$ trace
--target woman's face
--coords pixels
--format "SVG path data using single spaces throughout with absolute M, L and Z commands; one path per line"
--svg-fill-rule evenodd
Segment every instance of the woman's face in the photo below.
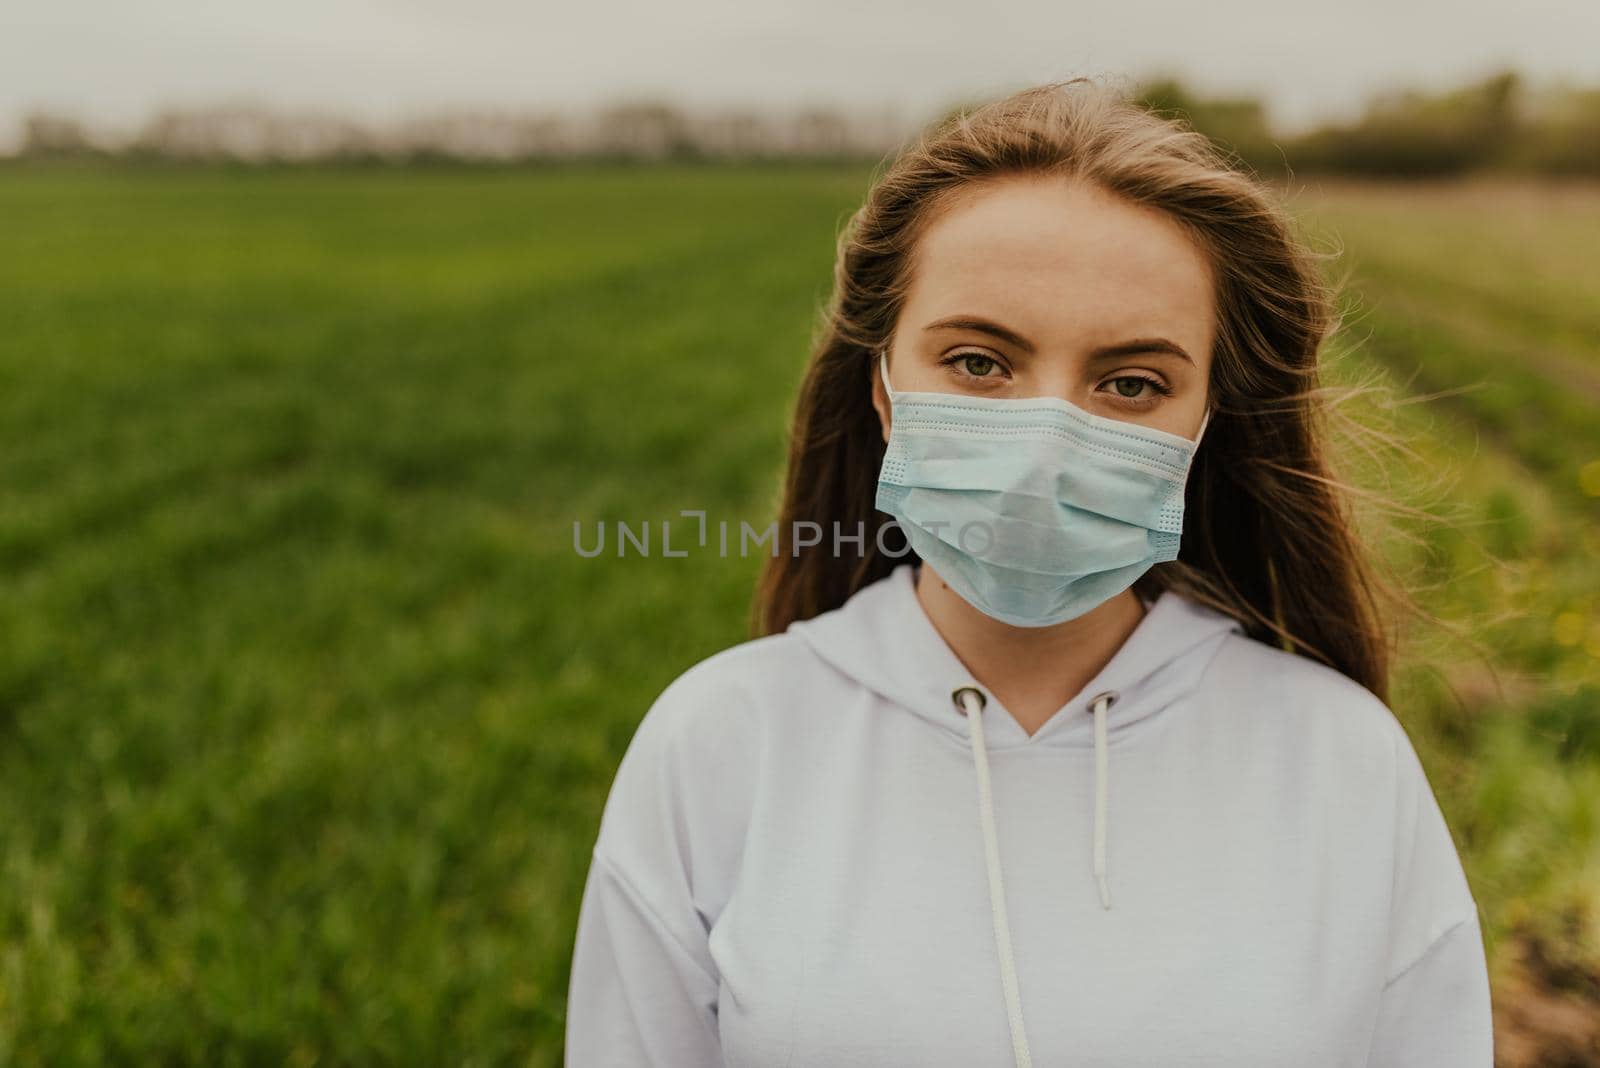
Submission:
M 1206 403 L 1215 321 L 1213 277 L 1209 261 L 1178 224 L 1157 209 L 1133 204 L 1086 182 L 1060 177 L 1018 176 L 978 185 L 926 230 L 915 253 L 911 287 L 889 346 L 889 377 L 894 389 L 1008 398 L 1055 396 L 1097 415 L 1145 425 L 1192 439 L 1199 430 Z M 891 410 L 877 374 L 873 374 L 873 400 L 887 441 Z

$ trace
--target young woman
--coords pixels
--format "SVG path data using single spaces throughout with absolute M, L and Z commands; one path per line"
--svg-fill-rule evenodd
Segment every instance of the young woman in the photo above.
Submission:
M 877 181 L 840 243 L 835 292 L 799 398 L 778 537 L 757 597 L 760 637 L 706 659 L 673 682 L 646 714 L 621 764 L 604 811 L 579 918 L 568 1005 L 567 1063 L 576 1066 L 1309 1065 L 1490 1066 L 1490 999 L 1477 908 L 1441 812 L 1406 733 L 1386 704 L 1389 639 L 1376 573 L 1325 460 L 1317 356 L 1334 323 L 1330 295 L 1280 207 L 1204 140 L 1085 78 L 1033 88 L 939 124 Z

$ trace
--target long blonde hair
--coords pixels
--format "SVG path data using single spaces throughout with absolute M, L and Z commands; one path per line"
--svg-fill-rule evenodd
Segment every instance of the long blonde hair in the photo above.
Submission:
M 884 446 L 870 395 L 871 354 L 888 343 L 906 297 L 913 248 L 928 225 L 968 184 L 1006 175 L 1035 174 L 1083 178 L 1130 201 L 1158 208 L 1184 227 L 1216 268 L 1218 327 L 1209 389 L 1216 408 L 1190 472 L 1180 558 L 1154 566 L 1134 587 L 1148 597 L 1170 587 L 1240 619 L 1249 635 L 1331 665 L 1387 701 L 1394 638 L 1386 629 L 1386 601 L 1409 601 L 1378 569 L 1357 535 L 1347 484 L 1332 475 L 1324 444 L 1327 391 L 1319 381 L 1319 353 L 1337 324 L 1333 288 L 1320 277 L 1318 254 L 1302 241 L 1270 190 L 1199 132 L 1140 107 L 1124 93 L 1084 77 L 1029 88 L 937 122 L 897 156 L 877 180 L 839 237 L 833 289 L 796 402 L 775 553 L 765 564 L 754 603 L 752 631 L 764 635 L 842 604 L 854 591 L 890 572 L 906 549 L 897 529 L 872 537 L 890 518 L 873 507 Z M 791 551 L 788 539 L 803 521 L 868 531 L 861 555 Z

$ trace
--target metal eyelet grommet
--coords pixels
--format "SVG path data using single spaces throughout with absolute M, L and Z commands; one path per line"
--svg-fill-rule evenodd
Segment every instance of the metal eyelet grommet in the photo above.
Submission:
M 1120 698 L 1120 694 L 1116 691 L 1112 690 L 1107 690 L 1096 695 L 1089 701 L 1089 707 L 1094 708 L 1092 707 L 1103 699 L 1106 699 L 1106 708 L 1109 709 Z
M 952 700 L 956 707 L 963 715 L 967 715 L 967 709 L 962 700 L 964 694 L 971 694 L 976 697 L 978 710 L 982 712 L 986 705 L 986 698 L 982 692 L 974 687 L 962 687 L 952 691 Z

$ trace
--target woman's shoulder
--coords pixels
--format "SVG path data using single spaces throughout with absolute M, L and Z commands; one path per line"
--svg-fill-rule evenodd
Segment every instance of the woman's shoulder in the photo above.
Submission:
M 642 717 L 637 731 L 649 730 L 676 736 L 716 733 L 740 723 L 746 723 L 774 705 L 783 696 L 804 685 L 817 663 L 806 642 L 794 633 L 785 632 L 745 640 L 708 655 L 688 667 L 668 683 Z
M 1251 758 L 1284 760 L 1307 791 L 1342 813 L 1365 803 L 1373 820 L 1363 833 L 1386 836 L 1391 850 L 1394 894 L 1390 975 L 1394 975 L 1451 925 L 1475 915 L 1475 903 L 1442 809 L 1410 733 L 1390 705 L 1357 681 L 1322 662 L 1234 633 L 1211 665 L 1213 709 L 1232 716 L 1229 744 L 1235 749 L 1255 744 L 1263 749 Z
M 763 763 L 780 750 L 770 729 L 771 708 L 802 683 L 804 658 L 810 655 L 796 635 L 780 634 L 745 641 L 705 657 L 674 678 L 644 712 L 619 762 L 604 807 L 595 850 L 638 885 L 671 877 L 669 873 L 694 869 L 697 898 L 711 916 L 725 897 L 739 862 L 753 801 L 760 788 Z
M 1238 717 L 1246 730 L 1291 741 L 1297 748 L 1313 745 L 1325 752 L 1332 750 L 1394 775 L 1411 744 L 1408 733 L 1389 703 L 1352 677 L 1327 664 L 1235 631 L 1227 636 L 1207 673 L 1206 688 L 1214 704 Z
M 745 640 L 704 657 L 673 678 L 642 713 L 618 769 L 618 780 L 649 777 L 670 793 L 704 788 L 706 781 L 721 779 L 721 793 L 748 777 L 763 750 L 774 744 L 773 722 L 815 687 L 817 662 L 807 644 L 794 633 L 782 633 Z

